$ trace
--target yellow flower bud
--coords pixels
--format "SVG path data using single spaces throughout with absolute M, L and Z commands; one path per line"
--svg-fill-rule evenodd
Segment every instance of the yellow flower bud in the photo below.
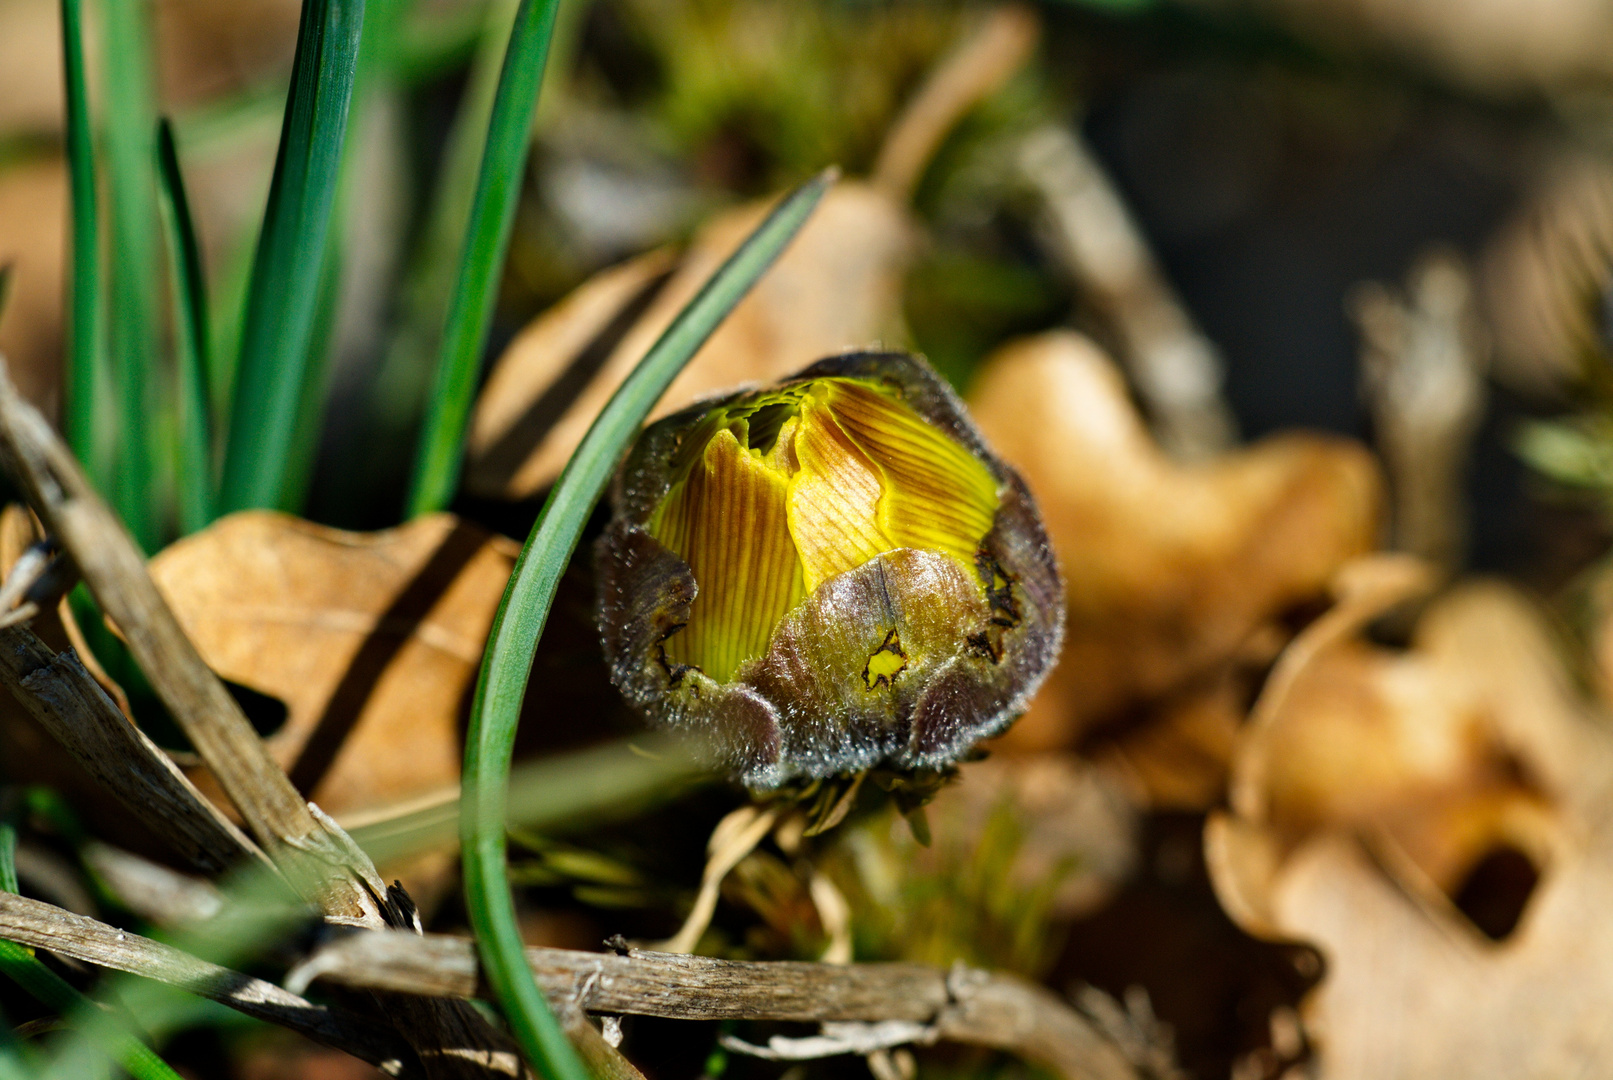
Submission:
M 796 778 L 829 778 L 883 766 L 904 770 L 943 768 L 1012 721 L 1057 654 L 1063 616 L 1061 583 L 1035 507 L 1018 476 L 989 453 L 955 396 L 922 361 L 901 354 L 856 354 L 825 360 L 774 388 L 737 394 L 686 410 L 647 428 L 616 477 L 614 519 L 599 544 L 602 636 L 617 684 L 656 724 L 707 734 L 744 783 L 766 789 Z

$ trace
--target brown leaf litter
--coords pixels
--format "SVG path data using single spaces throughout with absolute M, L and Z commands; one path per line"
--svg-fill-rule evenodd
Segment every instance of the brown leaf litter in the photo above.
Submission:
M 375 533 L 347 533 L 274 512 L 248 511 L 231 515 L 165 549 L 150 561 L 152 576 L 205 661 L 225 679 L 284 703 L 285 724 L 267 736 L 267 747 L 302 792 L 342 820 L 369 819 L 456 788 L 461 764 L 460 721 L 481 662 L 485 640 L 519 546 L 445 513 Z M 388 871 L 403 877 L 418 905 L 429 911 L 453 876 L 452 852 L 435 852 Z M 197 770 L 191 778 L 222 805 L 208 775 Z
M 1076 333 L 1059 331 L 1009 344 L 986 362 L 970 395 L 974 415 L 993 447 L 1022 473 L 1037 500 L 1065 574 L 1069 609 L 1063 658 L 1025 715 L 1000 742 L 1006 750 L 1025 751 L 1078 746 L 1105 725 L 1146 716 L 1103 750 L 1156 806 L 1205 807 L 1218 797 L 1233 739 L 1254 681 L 1291 634 L 1287 619 L 1308 605 L 1318 605 L 1337 566 L 1372 547 L 1380 526 L 1381 482 L 1367 451 L 1347 440 L 1307 434 L 1279 435 L 1203 464 L 1180 465 L 1167 458 L 1148 434 L 1116 369 L 1095 345 Z
M 331 529 L 278 513 L 249 511 L 229 516 L 166 549 L 151 560 L 151 574 L 204 659 L 224 678 L 280 700 L 288 708 L 285 724 L 266 739 L 274 757 L 286 768 L 294 783 L 333 815 L 399 802 L 458 783 L 460 760 L 458 722 L 461 704 L 480 664 L 486 636 L 518 549 L 512 542 L 442 513 L 381 532 L 362 534 Z
M 1241 740 L 1233 769 L 1232 809 L 1212 816 L 1205 840 L 1216 891 L 1233 919 L 1257 937 L 1312 944 L 1325 960 L 1323 980 L 1302 1004 L 1302 1022 L 1314 1056 L 1309 1074 L 1325 1080 L 1599 1076 L 1613 1068 L 1613 1042 L 1604 1016 L 1613 985 L 1613 942 L 1604 916 L 1613 898 L 1613 739 L 1605 706 L 1584 698 L 1564 666 L 1553 631 L 1531 601 L 1499 582 L 1464 583 L 1426 606 L 1404 650 L 1367 642 L 1365 632 L 1375 619 L 1431 586 L 1432 573 L 1399 557 L 1383 557 L 1355 563 L 1338 577 L 1339 605 L 1296 639 L 1274 671 Z

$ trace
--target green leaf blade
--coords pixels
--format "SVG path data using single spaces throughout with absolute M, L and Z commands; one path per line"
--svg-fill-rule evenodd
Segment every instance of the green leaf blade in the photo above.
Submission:
M 11 941 L 0 939 L 0 971 L 45 1005 L 63 1015 L 76 1014 L 94 1006 L 80 993 L 36 957 L 30 949 Z M 98 1026 L 92 1033 L 100 1049 L 121 1063 L 135 1080 L 180 1080 L 179 1076 L 149 1048 L 121 1030 Z M 0 824 L 0 891 L 15 894 L 19 888 L 15 866 L 16 832 L 11 824 Z
M 408 500 L 409 517 L 441 510 L 452 499 L 460 473 L 464 433 L 496 302 L 498 281 L 507 253 L 530 141 L 529 135 L 560 0 L 521 0 L 512 29 L 493 105 L 475 195 L 462 249 Z
M 101 394 L 103 339 L 101 285 L 99 210 L 84 58 L 82 0 L 61 0 L 60 11 L 62 29 L 66 117 L 66 153 L 70 183 L 71 223 L 70 307 L 64 411 L 66 441 L 99 489 L 108 490 L 103 454 L 98 445 L 98 434 L 108 431 Z
M 316 334 L 322 282 L 363 25 L 363 0 L 305 0 L 281 140 L 248 294 L 219 502 L 220 512 L 281 505 L 284 496 L 288 462 L 311 368 L 310 355 Z
M 212 448 L 207 379 L 209 338 L 207 294 L 198 242 L 180 167 L 172 127 L 166 118 L 160 122 L 158 134 L 158 160 L 165 221 L 168 231 L 176 315 L 180 428 L 178 492 L 181 527 L 186 534 L 205 527 L 214 517 Z
M 588 519 L 625 450 L 665 389 L 793 238 L 835 178 L 832 171 L 813 179 L 788 196 L 714 275 L 662 335 L 600 413 L 556 483 L 518 559 L 493 624 L 472 707 L 463 770 L 461 832 L 467 905 L 484 969 L 524 1053 L 543 1074 L 555 1080 L 585 1080 L 586 1072 L 554 1019 L 526 963 L 510 890 L 506 860 L 507 790 L 517 722 L 537 644 L 558 585 Z
M 127 527 L 149 552 L 159 544 L 159 516 L 153 503 L 151 427 L 152 379 L 159 357 L 157 282 L 160 278 L 155 173 L 153 61 L 149 7 L 145 0 L 108 0 L 104 6 L 105 95 L 111 265 L 108 295 L 110 302 L 108 340 L 117 417 L 115 479 L 108 494 Z

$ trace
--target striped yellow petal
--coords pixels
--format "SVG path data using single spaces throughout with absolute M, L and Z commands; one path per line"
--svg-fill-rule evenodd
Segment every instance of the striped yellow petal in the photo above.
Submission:
M 879 468 L 884 493 L 877 512 L 878 527 L 893 548 L 904 547 L 944 551 L 972 564 L 980 543 L 991 528 L 1000 500 L 997 482 L 989 470 L 970 451 L 887 393 L 870 385 L 849 380 L 834 380 L 824 389 L 829 406 L 844 431 Z
M 762 653 L 775 624 L 804 595 L 801 566 L 787 526 L 786 503 L 788 480 L 759 455 L 741 446 L 733 431 L 723 428 L 709 439 L 699 460 L 665 500 L 649 524 L 650 534 L 689 564 L 698 588 L 687 626 L 666 641 L 666 656 L 671 663 L 694 665 L 719 683 L 728 681 L 743 662 Z
M 789 484 L 789 528 L 802 562 L 806 590 L 811 592 L 825 579 L 852 569 L 897 546 L 879 525 L 878 507 L 884 491 L 878 466 L 846 433 L 829 407 L 815 394 L 805 399 L 794 441 L 795 456 L 799 469 Z
M 941 552 L 961 560 L 972 573 L 977 550 L 992 524 L 1000 496 L 992 473 L 968 449 L 918 415 L 890 391 L 855 379 L 827 378 L 796 383 L 716 407 L 693 428 L 672 459 L 673 486 L 647 526 L 652 536 L 688 563 L 698 588 L 686 626 L 665 642 L 668 661 L 697 667 L 719 683 L 728 681 L 743 664 L 765 652 L 772 631 L 787 611 L 827 580 L 902 547 Z

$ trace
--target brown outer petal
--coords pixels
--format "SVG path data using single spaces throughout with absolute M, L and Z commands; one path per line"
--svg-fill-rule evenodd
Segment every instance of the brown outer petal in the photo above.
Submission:
M 667 662 L 661 643 L 684 624 L 697 587 L 687 565 L 646 533 L 642 526 L 672 486 L 668 464 L 681 439 L 708 410 L 742 395 L 736 393 L 708 400 L 650 426 L 629 454 L 612 487 L 616 515 L 596 547 L 600 586 L 600 629 L 614 678 L 626 697 L 657 725 L 706 735 L 740 780 L 754 787 L 773 787 L 795 776 L 826 777 L 885 764 L 912 769 L 948 765 L 978 741 L 1004 730 L 1023 708 L 1058 654 L 1064 622 L 1063 583 L 1033 500 L 1017 473 L 990 453 L 952 390 L 919 359 L 897 353 L 856 353 L 822 360 L 788 381 L 837 376 L 878 379 L 899 390 L 909 405 L 977 455 L 1004 485 L 1005 497 L 982 547 L 981 579 L 1000 569 L 1008 588 L 983 591 L 953 557 L 902 548 L 828 580 L 782 621 L 763 656 L 743 667 L 733 682 L 719 686 L 701 672 Z M 894 629 L 908 665 L 893 683 L 868 686 L 862 663 Z

